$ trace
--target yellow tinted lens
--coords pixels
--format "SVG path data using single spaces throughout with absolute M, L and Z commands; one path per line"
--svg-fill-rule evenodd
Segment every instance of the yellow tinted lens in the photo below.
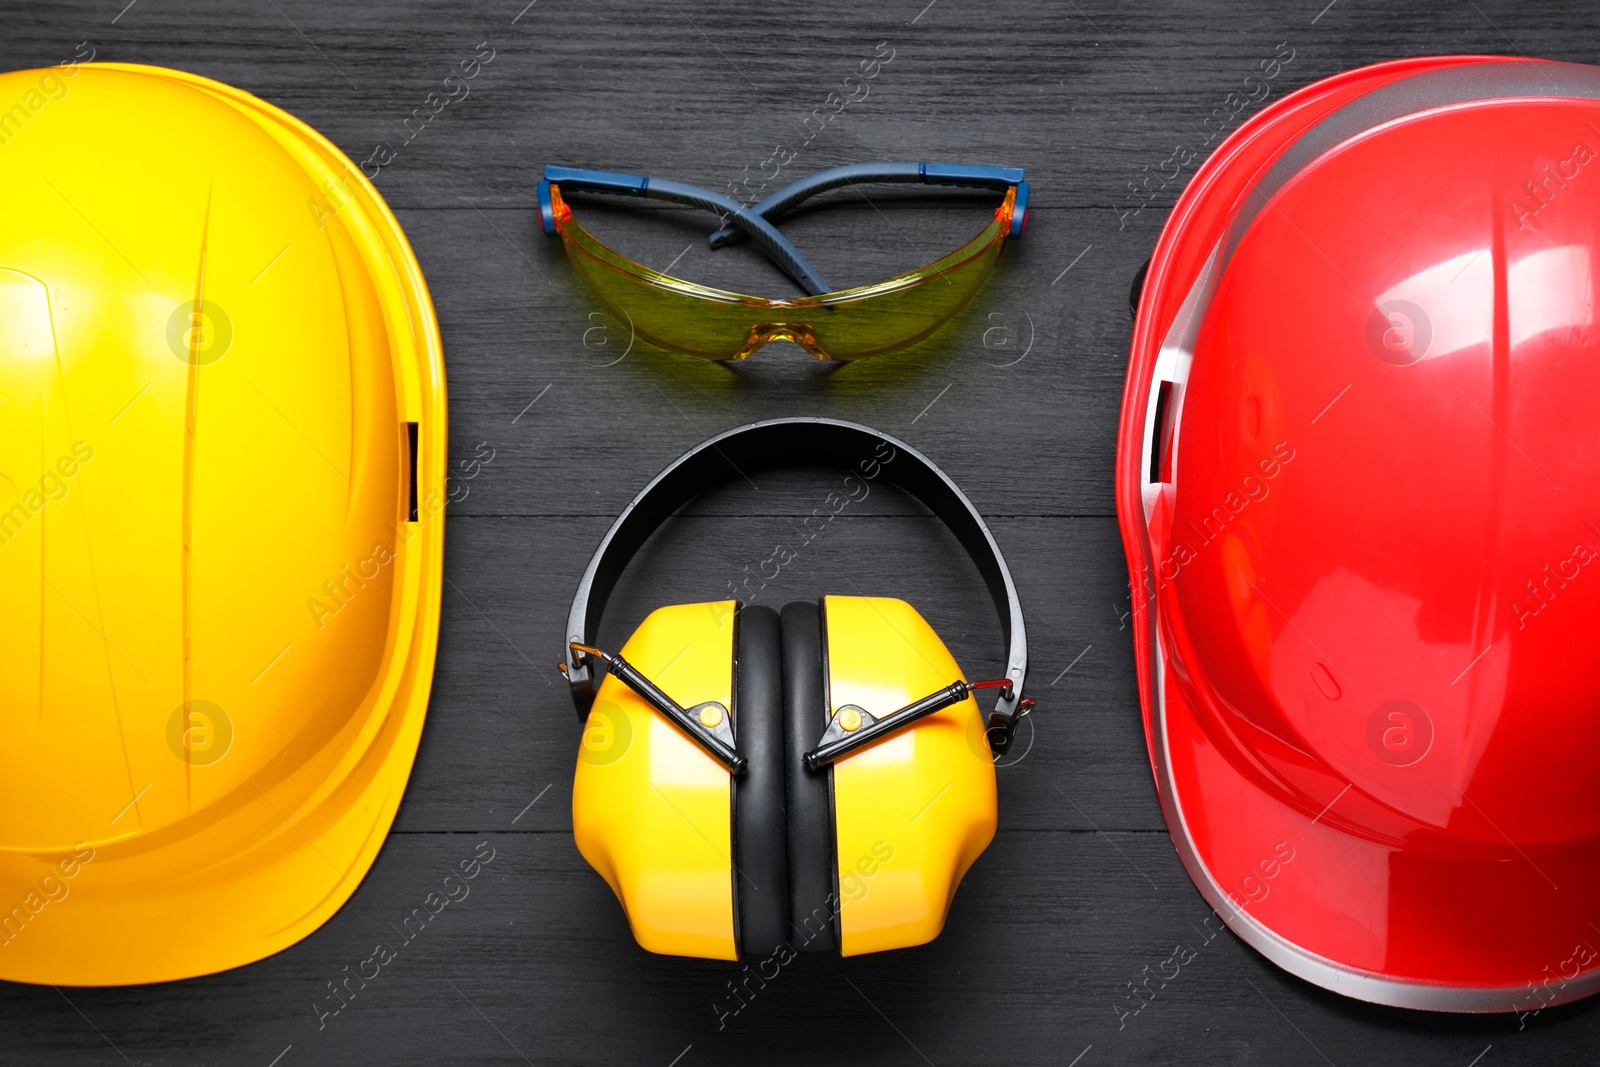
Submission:
M 662 347 L 717 360 L 741 359 L 771 340 L 793 340 L 824 359 L 853 360 L 909 345 L 932 333 L 971 299 L 998 258 L 1010 223 L 1015 194 L 1012 189 L 986 229 L 956 251 L 924 267 L 877 284 L 791 301 L 769 300 L 706 287 L 656 272 L 612 251 L 585 231 L 573 218 L 556 188 L 551 189 L 552 207 L 571 264 L 598 301 L 641 336 Z
M 962 308 L 978 290 L 998 258 L 1004 241 L 1001 213 L 972 241 L 953 253 L 922 268 L 878 284 L 815 298 L 815 306 L 802 310 L 816 349 L 835 360 L 852 360 L 907 346 L 929 335 Z
M 613 252 L 598 242 L 568 216 L 559 228 L 572 266 L 589 289 L 602 304 L 637 333 L 660 346 L 714 359 L 730 359 L 742 356 L 754 325 L 770 317 L 766 301 L 741 297 L 689 283 L 655 272 Z

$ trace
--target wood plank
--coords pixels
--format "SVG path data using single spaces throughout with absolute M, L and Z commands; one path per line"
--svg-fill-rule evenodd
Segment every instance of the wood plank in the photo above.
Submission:
M 316 936 L 242 971 L 157 987 L 66 990 L 11 985 L 0 987 L 6 1034 L 0 1063 L 124 1063 L 153 1064 L 314 1063 L 672 1063 L 842 1063 L 1063 1065 L 1124 1062 L 1466 1064 L 1492 1044 L 1482 1063 L 1574 1063 L 1592 1060 L 1594 1013 L 1581 1007 L 1547 1011 L 1521 1032 L 1510 1018 L 1433 1017 L 1357 1005 L 1293 980 L 1219 928 L 1160 833 L 1003 832 L 964 880 L 942 937 L 925 947 L 847 960 L 802 957 L 751 990 L 737 1014 L 726 984 L 746 978 L 738 964 L 651 956 L 632 943 L 620 907 L 563 833 L 506 833 L 499 812 L 474 833 L 395 835 L 354 899 Z M 484 841 L 495 856 L 436 916 L 403 924 Z M 349 976 L 365 970 L 380 943 L 395 954 L 365 985 Z M 1188 963 L 1162 966 L 1181 944 L 1195 955 Z
M 1032 223 L 1024 239 L 1010 245 L 992 281 L 949 326 L 912 349 L 844 366 L 822 364 L 789 343 L 775 344 L 732 367 L 629 342 L 627 326 L 607 316 L 572 277 L 557 243 L 539 239 L 524 252 L 495 232 L 524 233 L 537 224 L 523 212 L 404 212 L 432 286 L 461 296 L 439 312 L 449 362 L 453 455 L 457 470 L 481 448 L 495 452 L 494 493 L 471 493 L 456 513 L 537 514 L 615 514 L 648 478 L 703 437 L 733 426 L 783 414 L 818 414 L 864 422 L 902 437 L 945 466 L 986 514 L 1112 514 L 1110 477 L 1129 330 L 1128 287 L 1150 247 L 1130 242 L 1094 249 L 1095 228 L 1115 228 L 1112 212 L 1049 211 Z M 787 297 L 794 291 L 746 245 L 708 253 L 701 242 L 711 225 L 688 212 L 610 213 L 618 247 L 662 269 L 689 246 L 687 278 L 736 287 L 740 272 L 764 271 L 760 292 Z M 881 278 L 917 265 L 917 252 L 883 227 L 876 208 L 834 198 L 832 205 L 797 220 L 796 242 L 838 261 L 869 232 L 876 267 L 851 280 Z M 884 207 L 919 236 L 911 240 L 924 248 L 952 249 L 982 225 L 990 200 L 940 211 L 919 201 Z M 662 218 L 696 221 L 688 228 L 661 226 Z M 1084 313 L 1086 305 L 1113 309 L 1098 318 Z M 1040 462 L 1018 462 L 1024 451 Z
M 494 812 L 515 815 L 532 794 L 550 784 L 550 795 L 518 824 L 546 830 L 570 830 L 570 788 L 579 730 L 567 690 L 556 671 L 572 587 L 609 521 L 598 519 L 489 519 L 452 519 L 447 532 L 447 574 L 440 654 L 427 731 L 398 824 L 403 830 L 474 828 L 486 801 Z M 1012 561 L 1030 629 L 1031 689 L 1040 703 L 1000 770 L 1002 827 L 1037 829 L 1163 829 L 1144 746 L 1128 636 L 1120 544 L 1112 520 L 997 520 L 994 533 Z M 931 516 L 879 517 L 842 513 L 807 543 L 795 529 L 807 510 L 756 517 L 731 517 L 735 499 L 723 494 L 705 505 L 718 514 L 680 517 L 652 543 L 621 581 L 601 633 L 609 648 L 619 648 L 640 620 L 658 605 L 728 598 L 728 584 L 782 543 L 796 551 L 795 562 L 764 587 L 751 585 L 752 602 L 774 606 L 829 593 L 898 596 L 919 608 L 974 678 L 1003 667 L 999 629 L 989 597 L 956 540 Z M 826 491 L 814 482 L 800 490 L 816 500 Z M 543 550 L 538 562 L 529 558 L 529 545 Z

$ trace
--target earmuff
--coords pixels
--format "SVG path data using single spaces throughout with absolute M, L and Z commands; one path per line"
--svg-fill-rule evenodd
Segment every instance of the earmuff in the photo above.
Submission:
M 962 875 L 992 839 L 996 823 L 995 752 L 1003 752 L 1031 701 L 1023 698 L 1027 643 L 1016 591 L 994 538 L 966 497 L 932 461 L 904 443 L 865 426 L 821 418 L 767 420 L 720 434 L 683 455 L 650 483 L 613 524 L 584 573 L 569 616 L 565 673 L 584 728 L 573 793 L 574 833 L 580 852 L 618 895 L 639 945 L 653 952 L 724 959 L 798 952 L 864 953 L 925 943 L 939 934 Z M 781 612 L 732 600 L 660 608 L 649 615 L 615 655 L 594 646 L 604 605 L 627 562 L 662 521 L 705 489 L 736 475 L 799 462 L 847 467 L 847 493 L 881 477 L 921 501 L 954 532 L 979 568 L 998 610 L 1009 659 L 1003 679 L 969 683 L 936 633 L 909 603 L 887 598 L 840 595 L 786 605 Z M 972 693 L 985 687 L 999 692 L 986 724 Z

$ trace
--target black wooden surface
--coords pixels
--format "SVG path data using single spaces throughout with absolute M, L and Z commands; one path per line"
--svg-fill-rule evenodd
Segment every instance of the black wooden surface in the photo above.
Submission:
M 1583 1003 L 1525 1020 L 1422 1015 L 1348 1002 L 1282 974 L 1226 932 L 1207 938 L 1208 910 L 1180 867 L 1154 799 L 1134 686 L 1125 570 L 1113 516 L 1111 462 L 1129 333 L 1128 284 L 1193 166 L 1166 180 L 1177 145 L 1205 154 L 1204 122 L 1263 60 L 1293 54 L 1270 84 L 1271 98 L 1344 68 L 1408 54 L 1490 52 L 1596 62 L 1595 6 L 1467 0 L 1389 7 L 1367 0 L 1202 5 L 891 0 L 876 4 L 609 3 L 509 0 L 462 5 L 107 0 L 52 5 L 0 4 L 0 69 L 64 62 L 87 40 L 101 59 L 177 66 L 242 86 L 311 122 L 360 162 L 382 141 L 399 148 L 377 181 L 413 241 L 438 308 L 447 359 L 453 461 L 494 452 L 448 515 L 443 633 L 428 722 L 405 802 L 380 859 L 348 905 L 313 937 L 264 962 L 212 977 L 148 988 L 66 990 L 0 985 L 0 1063 L 642 1063 L 1096 1064 L 1122 1062 L 1408 1064 L 1593 1063 L 1600 1055 L 1600 1015 Z M 944 464 L 991 520 L 1025 598 L 1039 711 L 1024 730 L 1026 756 L 1001 771 L 1000 833 L 962 885 L 946 932 L 926 948 L 844 961 L 801 959 L 718 1028 L 730 964 L 653 957 L 634 946 L 615 900 L 574 849 L 568 807 L 577 728 L 553 665 L 575 576 L 612 516 L 653 472 L 705 435 L 760 417 L 811 412 L 865 421 L 908 440 Z M 837 369 L 781 344 L 732 369 L 650 350 L 598 318 L 535 219 L 534 181 L 547 161 L 641 172 L 717 187 L 755 173 L 780 143 L 800 154 L 780 180 L 849 161 L 919 159 L 1024 165 L 1034 188 L 1033 225 L 965 316 L 917 350 Z M 952 537 L 887 489 L 841 515 L 759 599 L 774 605 L 828 591 L 899 595 L 917 604 L 975 674 L 1000 654 L 990 607 Z M 828 490 L 824 477 L 800 470 L 727 487 L 674 521 L 625 576 L 604 635 L 614 645 L 651 606 L 720 597 L 727 581 L 786 539 Z M 988 201 L 880 191 L 868 202 L 843 190 L 785 227 L 835 285 L 873 280 L 937 256 L 981 226 Z M 704 281 L 778 295 L 794 290 L 748 247 L 706 252 L 707 216 L 581 204 L 594 229 L 646 263 Z M 497 851 L 484 876 L 337 1015 L 318 1020 L 328 988 L 483 840 Z M 403 148 L 397 125 L 485 42 L 494 51 L 469 88 Z M 803 120 L 865 60 L 893 50 L 866 93 L 808 140 Z M 1182 941 L 1198 955 L 1136 1015 L 1129 991 Z

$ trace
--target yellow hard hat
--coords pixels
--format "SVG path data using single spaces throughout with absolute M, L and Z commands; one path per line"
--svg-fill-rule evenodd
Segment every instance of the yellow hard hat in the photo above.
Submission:
M 95 986 L 186 978 L 256 961 L 307 936 L 343 905 L 374 860 L 398 807 L 422 729 L 436 648 L 442 556 L 446 400 L 437 324 L 417 262 L 392 214 L 359 169 L 311 128 L 246 93 L 183 72 L 120 64 L 89 64 L 0 74 L 0 350 L 0 948 L 0 980 Z

